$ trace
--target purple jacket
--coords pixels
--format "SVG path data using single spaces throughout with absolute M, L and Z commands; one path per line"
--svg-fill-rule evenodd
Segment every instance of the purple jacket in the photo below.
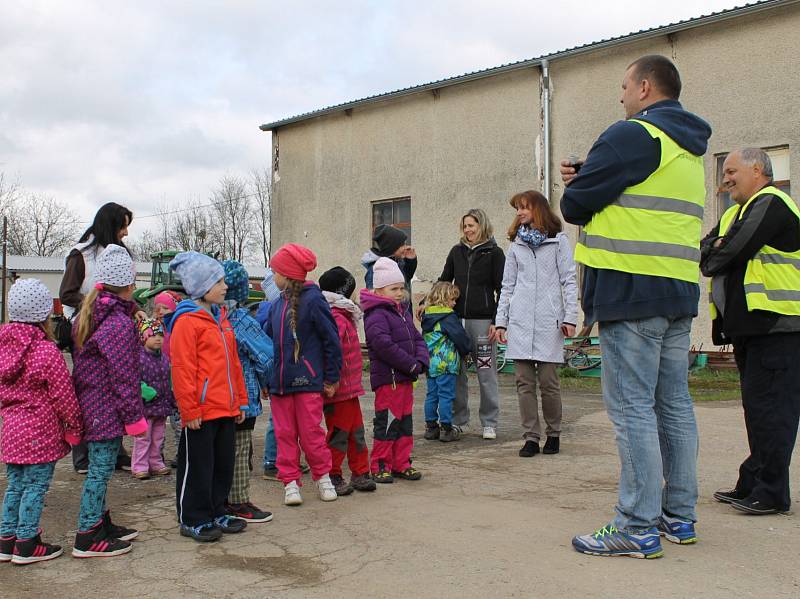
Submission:
M 80 350 L 76 349 L 74 355 L 73 381 L 83 417 L 86 441 L 110 440 L 140 430 L 144 416 L 138 365 L 140 344 L 132 317 L 135 304 L 103 290 L 97 297 L 94 307 L 94 332 Z
M 426 343 L 414 325 L 410 314 L 405 307 L 388 298 L 375 294 L 365 289 L 360 291 L 360 301 L 364 316 L 364 325 L 370 360 L 370 380 L 372 391 L 379 387 L 395 383 L 414 381 L 428 368 L 429 358 Z
M 156 397 L 148 402 L 143 402 L 144 408 L 144 414 L 146 418 L 165 418 L 173 413 L 175 406 L 175 401 L 171 386 L 170 361 L 163 352 L 154 353 L 141 346 L 139 351 L 141 380 L 154 389 L 157 393 Z

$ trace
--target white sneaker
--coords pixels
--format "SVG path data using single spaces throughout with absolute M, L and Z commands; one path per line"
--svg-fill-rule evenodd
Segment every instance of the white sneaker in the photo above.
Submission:
M 329 475 L 325 475 L 317 481 L 320 499 L 327 502 L 336 500 L 338 496 Z
M 494 427 L 483 427 L 483 431 L 482 438 L 485 440 L 494 440 L 497 438 L 496 431 Z
M 285 485 L 285 497 L 284 504 L 287 506 L 297 506 L 302 504 L 303 502 L 299 487 L 296 481 L 293 481 Z

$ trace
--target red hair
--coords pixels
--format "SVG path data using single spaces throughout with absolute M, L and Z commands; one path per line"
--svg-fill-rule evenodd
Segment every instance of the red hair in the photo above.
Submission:
M 558 215 L 553 212 L 546 197 L 537 191 L 529 190 L 514 195 L 509 202 L 511 206 L 515 209 L 522 207 L 530 209 L 532 213 L 532 218 L 530 226 L 543 232 L 549 237 L 553 237 L 563 230 L 562 222 Z M 517 214 L 507 232 L 508 239 L 513 242 L 516 238 L 517 232 L 520 225 L 520 219 Z

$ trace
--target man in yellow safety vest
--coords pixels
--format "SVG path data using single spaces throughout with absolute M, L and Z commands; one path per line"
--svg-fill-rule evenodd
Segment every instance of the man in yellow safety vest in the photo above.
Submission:
M 716 344 L 732 343 L 741 381 L 741 392 L 750 454 L 740 466 L 738 480 L 734 488 L 713 493 L 716 499 L 746 513 L 761 515 L 786 512 L 790 507 L 789 465 L 797 434 L 800 413 L 800 211 L 790 196 L 774 186 L 771 161 L 764 150 L 747 148 L 730 153 L 723 164 L 723 185 L 734 202 L 701 244 L 701 268 L 704 275 L 712 277 L 709 302 L 712 316 L 712 337 Z
M 610 126 L 593 145 L 584 163 L 562 162 L 561 177 L 567 185 L 560 204 L 565 221 L 582 226 L 575 252 L 575 260 L 583 265 L 582 302 L 586 323 L 599 323 L 603 394 L 607 412 L 615 428 L 621 467 L 616 515 L 611 522 L 593 533 L 574 537 L 573 548 L 589 555 L 621 555 L 650 558 L 662 556 L 660 535 L 677 544 L 694 544 L 697 494 L 696 462 L 698 443 L 696 422 L 688 386 L 688 357 L 691 323 L 698 310 L 700 242 L 705 194 L 703 158 L 712 129 L 703 119 L 685 110 L 678 101 L 681 89 L 680 76 L 673 62 L 662 56 L 650 54 L 631 63 L 624 74 L 621 99 L 627 118 Z

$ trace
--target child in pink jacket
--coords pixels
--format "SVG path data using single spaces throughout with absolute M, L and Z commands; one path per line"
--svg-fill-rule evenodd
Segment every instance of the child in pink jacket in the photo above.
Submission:
M 70 452 L 70 446 L 79 443 L 82 433 L 82 418 L 68 369 L 51 336 L 48 319 L 53 305 L 51 294 L 45 285 L 37 279 L 20 279 L 11 288 L 8 295 L 9 324 L 0 327 L 0 414 L 3 424 L 0 458 L 6 463 L 8 484 L 4 499 L 0 532 L 0 562 L 10 562 L 21 565 L 53 559 L 63 554 L 62 548 L 42 541 L 38 527 L 45 497 L 52 479 L 56 462 Z

